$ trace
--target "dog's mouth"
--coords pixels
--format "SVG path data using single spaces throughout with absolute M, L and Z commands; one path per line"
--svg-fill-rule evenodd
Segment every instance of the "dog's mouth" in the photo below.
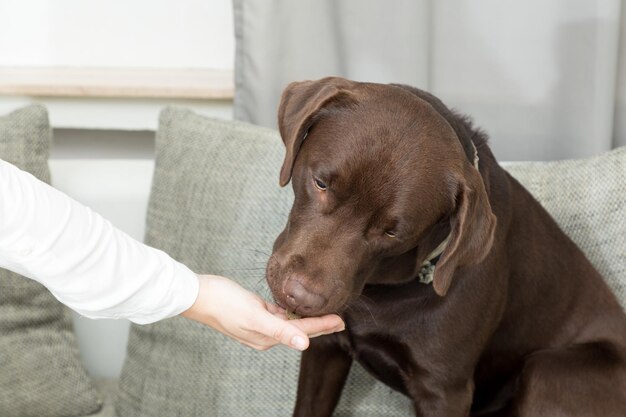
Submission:
M 355 300 L 349 297 L 348 298 L 342 297 L 338 299 L 330 298 L 324 305 L 317 308 L 307 308 L 307 306 L 296 304 L 289 304 L 285 295 L 281 296 L 277 296 L 273 294 L 272 298 L 275 305 L 284 310 L 286 318 L 290 320 L 311 317 L 318 317 L 330 314 L 342 315 L 344 311 L 350 308 L 350 306 Z
M 266 281 L 269 287 L 274 303 L 286 312 L 288 318 L 316 317 L 328 314 L 337 314 L 347 308 L 350 298 L 343 282 L 338 280 L 329 280 L 319 277 L 315 280 L 304 272 L 289 265 L 281 265 L 273 255 L 268 261 L 266 272 Z
M 317 317 L 332 313 L 337 314 L 347 308 L 347 302 L 338 303 L 342 305 L 336 305 L 336 300 L 325 300 L 323 304 L 314 307 L 300 301 L 295 300 L 284 292 L 277 294 L 272 289 L 272 295 L 273 303 L 285 312 L 285 316 L 290 320 L 311 317 Z
M 303 318 L 304 316 L 295 312 L 296 311 L 292 308 L 287 307 L 275 297 L 273 297 L 273 303 L 283 310 L 285 311 L 285 315 L 288 320 L 291 320 Z
M 299 319 L 304 317 L 297 314 L 297 313 L 286 310 L 286 313 L 285 313 L 288 320 L 294 320 Z

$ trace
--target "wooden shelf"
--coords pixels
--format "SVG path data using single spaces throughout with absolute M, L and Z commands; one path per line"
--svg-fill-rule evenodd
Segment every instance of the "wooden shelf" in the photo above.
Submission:
M 233 72 L 228 70 L 192 69 L 140 69 L 118 68 L 8 68 L 0 68 L 0 95 L 52 97 L 125 98 L 161 98 L 231 100 L 234 95 L 234 87 Z

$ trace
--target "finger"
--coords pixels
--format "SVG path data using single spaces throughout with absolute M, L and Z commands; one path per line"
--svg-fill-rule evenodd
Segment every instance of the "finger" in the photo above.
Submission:
M 289 320 L 285 312 L 277 312 L 272 314 L 274 315 L 274 316 L 282 320 L 286 320 L 285 321 Z
M 296 326 L 305 333 L 311 337 L 312 334 L 316 336 L 341 331 L 345 329 L 345 324 L 339 316 L 333 314 L 317 317 L 312 317 L 293 320 L 289 322 Z
M 292 324 L 294 324 L 300 328 L 308 334 L 315 334 L 320 335 L 345 330 L 345 325 L 342 319 L 337 314 L 329 314 L 327 315 L 311 318 L 297 319 L 290 319 Z M 272 303 L 265 301 L 266 309 L 275 316 L 282 319 L 289 319 L 284 308 Z M 328 326 L 328 329 L 322 329 L 313 333 L 308 332 L 309 326 L 312 331 L 315 330 L 315 326 Z M 303 320 L 307 321 L 302 325 L 304 328 L 300 326 L 299 322 Z M 314 320 L 316 321 L 309 322 L 310 319 Z M 319 319 L 324 319 L 321 321 L 317 320 Z
M 269 337 L 278 342 L 285 345 L 298 350 L 305 350 L 309 344 L 308 335 L 298 327 L 283 319 L 269 313 L 258 317 L 255 330 L 265 336 Z
M 284 309 L 279 306 L 278 305 L 267 302 L 266 303 L 266 308 L 270 313 L 274 314 L 278 313 L 283 314 L 285 313 L 285 309 Z
M 316 333 L 311 334 L 307 334 L 310 339 L 325 335 L 331 334 L 336 332 L 340 330 L 330 330 L 328 331 L 324 331 Z
M 267 350 L 279 343 L 275 340 L 262 334 L 255 332 L 250 332 L 250 334 L 246 336 L 238 335 L 230 335 L 225 333 L 233 339 L 244 345 L 252 348 L 256 350 L 262 351 Z

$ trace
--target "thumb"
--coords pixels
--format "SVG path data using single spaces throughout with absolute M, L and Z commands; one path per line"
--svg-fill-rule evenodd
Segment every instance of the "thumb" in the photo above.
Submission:
M 287 346 L 302 351 L 309 347 L 309 338 L 304 332 L 294 325 L 269 313 L 264 315 L 256 329 L 259 332 L 266 336 L 271 338 L 280 343 Z

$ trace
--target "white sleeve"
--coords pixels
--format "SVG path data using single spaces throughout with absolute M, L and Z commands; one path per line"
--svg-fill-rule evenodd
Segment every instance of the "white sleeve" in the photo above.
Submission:
M 198 294 L 198 278 L 192 271 L 163 252 L 140 243 L 118 229 L 98 214 L 29 174 L 0 159 L 0 266 L 36 280 L 46 286 L 59 301 L 81 314 L 91 318 L 126 318 L 136 323 L 145 324 L 176 315 L 188 309 L 195 301 Z

